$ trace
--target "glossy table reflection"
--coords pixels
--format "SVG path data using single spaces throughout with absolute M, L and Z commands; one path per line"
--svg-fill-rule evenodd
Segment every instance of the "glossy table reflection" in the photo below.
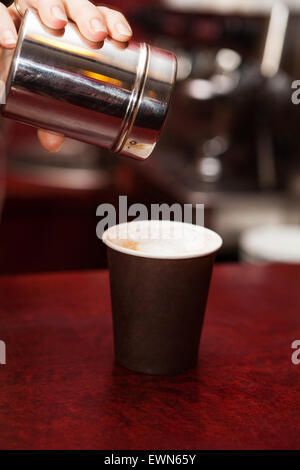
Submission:
M 255 267 L 232 265 L 218 265 L 214 272 L 202 340 L 199 365 L 196 369 L 175 377 L 158 377 L 139 375 L 113 365 L 113 356 L 108 275 L 107 271 L 11 277 L 0 278 L 0 338 L 7 344 L 7 365 L 0 365 L 0 449 L 295 449 L 300 447 L 299 424 L 299 381 L 300 367 L 291 363 L 291 344 L 294 339 L 300 339 L 300 266 Z

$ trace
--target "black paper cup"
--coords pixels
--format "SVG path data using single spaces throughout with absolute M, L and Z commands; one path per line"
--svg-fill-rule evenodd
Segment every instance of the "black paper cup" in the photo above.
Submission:
M 168 375 L 180 373 L 196 365 L 200 338 L 215 255 L 222 244 L 222 239 L 218 234 L 203 227 L 178 222 L 160 221 L 138 221 L 119 225 L 108 229 L 103 235 L 103 241 L 108 247 L 114 338 L 115 360 L 119 365 L 134 371 L 150 374 Z M 172 244 L 168 239 L 160 240 L 162 229 L 163 233 L 167 223 L 170 227 L 193 233 L 193 239 L 191 247 L 188 241 L 188 250 L 182 249 L 186 239 L 185 233 L 175 243 L 177 248 L 175 254 L 170 248 Z M 155 226 L 159 231 L 158 239 L 152 238 L 150 242 L 153 249 L 149 252 L 149 240 L 139 239 L 141 230 L 148 231 Z M 128 230 L 138 230 L 138 237 L 130 235 L 131 242 L 128 244 L 126 240 Z

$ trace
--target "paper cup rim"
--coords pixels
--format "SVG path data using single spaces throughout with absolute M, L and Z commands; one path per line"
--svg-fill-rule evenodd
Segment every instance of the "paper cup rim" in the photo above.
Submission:
M 117 224 L 109 228 L 104 232 L 102 236 L 102 240 L 106 246 L 116 251 L 126 254 L 138 257 L 154 259 L 164 259 L 169 260 L 174 259 L 174 260 L 195 258 L 204 257 L 212 254 L 217 252 L 221 248 L 223 241 L 220 235 L 212 230 L 205 227 L 188 223 L 183 222 L 158 220 L 145 220 L 141 221 L 137 221 L 127 222 L 121 224 Z M 165 223 L 172 224 L 183 225 L 192 227 L 200 232 L 205 233 L 212 235 L 215 239 L 216 243 L 214 248 L 204 250 L 204 249 L 192 251 L 191 252 L 177 255 L 164 254 L 152 254 L 128 248 L 115 244 L 108 239 L 110 233 L 117 225 L 118 227 L 135 224 L 137 225 L 144 224 L 150 224 L 155 222 L 161 224 Z

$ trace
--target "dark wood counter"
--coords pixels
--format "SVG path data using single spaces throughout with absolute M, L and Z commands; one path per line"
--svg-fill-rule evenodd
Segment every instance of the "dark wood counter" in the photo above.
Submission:
M 253 449 L 295 449 L 300 447 L 300 394 L 299 389 L 300 367 L 291 363 L 291 342 L 300 338 L 300 266 L 255 267 L 234 265 L 218 265 L 214 272 L 197 369 L 175 377 L 158 377 L 135 374 L 113 364 L 113 351 L 108 276 L 107 272 L 68 273 L 0 278 L 0 339 L 7 343 L 7 365 L 0 365 L 0 449 Z

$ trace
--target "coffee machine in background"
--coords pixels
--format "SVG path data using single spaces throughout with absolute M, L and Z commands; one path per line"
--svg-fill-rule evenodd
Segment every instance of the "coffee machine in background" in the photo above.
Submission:
M 137 168 L 139 182 L 142 178 L 161 191 L 148 191 L 153 194 L 163 194 L 173 202 L 205 204 L 205 224 L 221 233 L 224 239 L 223 253 L 228 258 L 236 258 L 239 235 L 248 227 L 268 223 L 291 223 L 299 221 L 300 175 L 298 130 L 299 108 L 291 103 L 292 81 L 300 77 L 300 64 L 297 51 L 300 13 L 300 4 L 295 1 L 249 0 L 241 2 L 237 0 L 162 0 L 158 5 L 146 8 L 137 8 L 132 20 L 146 31 L 151 41 L 176 53 L 179 62 L 178 77 L 167 126 L 160 145 L 151 159 Z M 143 181 L 143 193 L 146 186 Z
M 298 51 L 300 6 L 298 1 L 244 0 L 133 0 L 125 2 L 110 0 L 113 5 L 123 10 L 133 27 L 135 40 L 148 42 L 174 51 L 179 59 L 179 73 L 166 126 L 155 151 L 147 161 L 137 162 L 113 156 L 105 150 L 84 143 L 66 139 L 60 151 L 54 155 L 47 152 L 39 145 L 34 128 L 6 120 L 5 125 L 5 141 L 7 152 L 7 166 L 5 179 L 6 197 L 0 233 L 0 274 L 73 269 L 92 269 L 106 266 L 106 254 L 95 234 L 96 208 L 103 201 L 118 207 L 118 195 L 128 195 L 128 205 L 135 203 L 205 203 L 205 225 L 221 233 L 224 243 L 218 259 L 237 260 L 240 235 L 255 225 L 286 223 L 299 223 L 300 167 L 298 135 L 300 107 L 291 103 L 291 82 L 300 78 L 300 63 Z M 23 244 L 18 243 L 21 232 Z

